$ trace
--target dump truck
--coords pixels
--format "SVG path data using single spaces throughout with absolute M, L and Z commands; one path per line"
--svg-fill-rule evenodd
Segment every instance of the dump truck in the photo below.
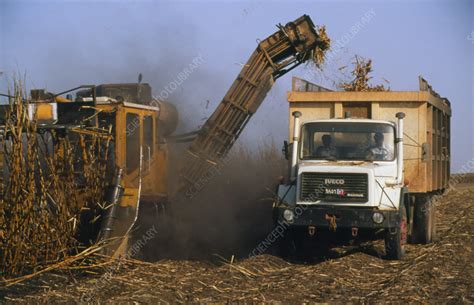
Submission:
M 289 162 L 289 179 L 278 185 L 273 214 L 275 225 L 285 228 L 285 233 L 280 244 L 280 249 L 284 255 L 303 255 L 315 247 L 314 241 L 321 237 L 332 243 L 384 239 L 387 258 L 400 259 L 404 256 L 406 242 L 428 243 L 433 240 L 436 230 L 435 214 L 436 204 L 431 200 L 433 196 L 442 193 L 448 186 L 450 174 L 450 127 L 451 109 L 450 102 L 435 92 L 425 79 L 419 77 L 420 91 L 341 92 L 328 89 L 297 78 L 293 79 L 292 91 L 288 93 L 289 111 L 289 141 L 285 142 L 284 150 Z

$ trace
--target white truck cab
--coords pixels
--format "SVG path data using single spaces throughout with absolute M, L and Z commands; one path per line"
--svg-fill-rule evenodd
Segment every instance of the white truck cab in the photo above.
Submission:
M 322 229 L 350 231 L 351 236 L 357 237 L 359 229 L 374 230 L 387 229 L 386 237 L 389 255 L 396 258 L 401 258 L 407 235 L 407 224 L 400 208 L 405 192 L 403 185 L 403 123 L 404 113 L 397 113 L 398 123 L 387 121 L 363 119 L 335 119 L 307 121 L 300 125 L 301 112 L 293 112 L 294 120 L 290 183 L 279 185 L 278 190 L 278 198 L 275 205 L 277 223 L 287 224 L 291 228 L 307 228 L 308 235 L 312 236 Z

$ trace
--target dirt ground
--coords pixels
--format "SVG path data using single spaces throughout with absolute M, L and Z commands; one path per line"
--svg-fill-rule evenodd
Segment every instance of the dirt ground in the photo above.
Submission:
M 184 259 L 162 260 L 155 263 L 137 262 L 127 262 L 77 274 L 77 270 L 54 272 L 0 291 L 6 302 L 103 302 L 109 303 L 124 302 L 154 303 L 251 301 L 292 303 L 315 302 L 403 302 L 474 303 L 473 277 L 474 273 L 474 181 L 460 183 L 444 197 L 437 207 L 437 240 L 430 245 L 408 245 L 406 257 L 401 261 L 391 261 L 383 259 L 383 243 L 375 242 L 354 248 L 348 247 L 339 248 L 324 256 L 315 258 L 310 262 L 288 262 L 277 256 L 266 254 L 250 258 L 240 257 L 230 263 L 232 257 L 226 257 L 227 263 L 218 260 L 190 260 Z

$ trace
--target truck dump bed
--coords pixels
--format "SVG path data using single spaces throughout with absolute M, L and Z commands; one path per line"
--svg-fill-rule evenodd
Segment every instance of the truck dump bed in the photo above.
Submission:
M 451 109 L 450 102 L 445 98 L 439 96 L 424 79 L 420 77 L 420 91 L 351 92 L 332 91 L 294 77 L 292 91 L 288 93 L 290 127 L 288 140 L 292 141 L 293 127 L 293 118 L 291 114 L 294 111 L 299 111 L 303 114 L 300 119 L 302 123 L 319 119 L 342 118 L 345 112 L 350 112 L 351 117 L 376 119 L 378 120 L 395 121 L 395 113 L 400 112 L 406 113 L 404 137 L 404 171 L 405 180 L 411 193 L 426 193 L 445 189 L 448 184 L 450 173 L 450 127 Z

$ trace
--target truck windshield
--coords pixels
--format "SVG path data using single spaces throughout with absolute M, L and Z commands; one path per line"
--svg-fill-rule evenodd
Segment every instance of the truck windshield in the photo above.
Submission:
M 300 158 L 304 160 L 355 160 L 378 161 L 390 161 L 394 159 L 395 136 L 395 129 L 392 125 L 384 123 L 335 122 L 315 122 L 304 124 L 302 128 Z

